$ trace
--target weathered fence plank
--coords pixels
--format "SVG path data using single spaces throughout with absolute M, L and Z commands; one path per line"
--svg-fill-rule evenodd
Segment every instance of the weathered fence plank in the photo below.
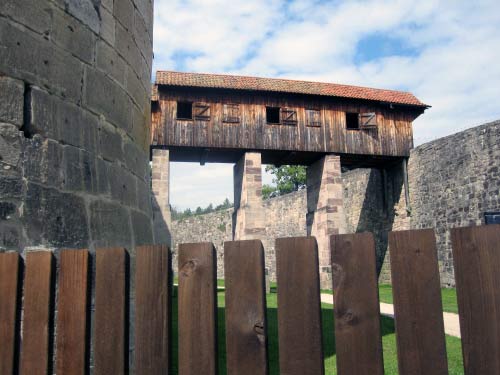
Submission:
M 122 248 L 109 248 L 105 249 L 96 249 L 95 299 L 94 362 L 94 371 L 95 375 L 124 374 L 127 365 L 128 349 L 126 338 L 126 328 L 129 324 L 126 320 L 126 251 Z
M 40 375 L 44 375 L 50 373 L 50 368 L 52 360 L 51 356 L 52 352 L 50 345 L 50 328 L 53 323 L 51 307 L 53 306 L 53 256 L 51 252 L 47 251 L 39 251 L 35 252 L 29 252 L 26 257 L 26 262 L 24 288 L 24 308 L 23 331 L 21 358 L 21 374 Z
M 334 308 L 337 366 L 338 374 L 384 374 L 380 325 L 380 311 L 378 295 L 378 283 L 376 269 L 375 244 L 372 233 L 362 233 L 331 236 L 333 290 L 334 294 Z
M 86 373 L 88 365 L 88 361 L 87 312 L 87 304 L 89 256 L 87 250 L 63 250 L 60 254 L 60 264 L 58 288 L 57 325 L 56 348 L 56 373 L 68 375 L 82 375 Z
M 266 305 L 264 253 L 261 241 L 257 240 L 224 242 L 225 295 L 226 347 L 227 374 L 232 375 L 263 375 L 268 374 Z
M 399 370 L 400 374 L 424 374 L 429 375 L 448 374 L 448 370 L 440 288 L 440 284 L 436 245 L 434 231 L 429 229 L 394 232 L 389 233 L 390 257 L 393 291 Z
M 16 253 L 2 253 L 0 256 L 0 375 L 13 374 L 15 368 L 16 334 L 17 304 L 18 298 L 19 266 L 19 255 Z
M 281 238 L 276 240 L 276 257 L 278 292 L 278 320 L 280 373 L 290 375 L 319 375 L 324 374 L 324 369 L 322 343 L 322 332 L 318 258 L 318 253 L 316 241 L 313 237 L 301 237 L 299 238 Z
M 489 374 L 496 375 L 500 374 L 500 225 L 491 225 L 487 226 L 452 229 L 451 233 L 460 323 L 465 372 L 467 374 Z
M 217 375 L 217 315 L 216 272 L 216 260 L 215 249 L 211 243 L 201 243 L 199 244 L 180 244 L 179 249 L 178 267 L 179 273 L 178 302 L 179 366 L 179 375 Z
M 167 374 L 171 359 L 171 354 L 169 349 L 171 330 L 171 277 L 170 272 L 171 254 L 167 246 L 143 246 L 136 249 L 136 273 L 135 288 L 136 292 L 135 307 L 136 316 L 135 321 L 135 372 L 142 375 Z

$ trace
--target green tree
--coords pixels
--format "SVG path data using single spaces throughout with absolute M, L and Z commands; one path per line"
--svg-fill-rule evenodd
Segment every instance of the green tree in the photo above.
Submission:
M 278 167 L 269 165 L 266 167 L 266 171 L 271 173 L 274 176 L 273 181 L 276 185 L 275 191 L 280 195 L 286 194 L 300 189 L 306 186 L 306 166 L 282 166 Z M 263 196 L 266 197 L 266 194 L 272 194 L 272 188 L 268 185 L 263 185 Z
M 273 193 L 277 191 L 277 188 L 273 186 L 266 184 L 265 183 L 262 187 L 262 193 L 263 199 L 269 199 L 272 195 Z

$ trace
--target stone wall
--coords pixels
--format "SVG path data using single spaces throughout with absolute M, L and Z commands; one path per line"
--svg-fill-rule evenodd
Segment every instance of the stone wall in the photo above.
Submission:
M 436 228 L 436 236 L 440 265 L 441 283 L 446 286 L 455 286 L 449 228 L 485 224 L 484 213 L 490 211 L 500 211 L 500 120 L 427 143 L 412 150 L 408 168 L 411 203 L 411 213 L 410 224 L 412 229 L 429 228 Z
M 50 248 L 94 248 L 102 246 L 125 246 L 131 250 L 137 245 L 153 242 L 149 163 L 150 104 L 149 100 L 152 54 L 153 0 L 1 0 L 0 8 L 0 250 L 22 250 L 34 246 Z
M 384 240 L 386 238 L 384 225 L 388 225 L 382 212 L 382 200 L 378 199 L 381 194 L 380 186 L 381 172 L 377 170 L 365 169 L 360 169 L 343 173 L 342 178 L 343 182 L 344 206 L 348 231 L 370 231 L 375 232 L 377 236 L 378 261 L 379 269 L 382 265 L 385 252 Z M 307 232 L 306 218 L 307 210 L 307 200 L 306 189 L 263 201 L 266 226 L 266 233 L 263 243 L 265 249 L 266 267 L 272 281 L 276 279 L 274 240 L 281 237 L 306 236 Z M 174 258 L 174 270 L 178 269 L 176 257 L 178 244 L 183 243 L 212 241 L 217 249 L 218 263 L 218 277 L 222 278 L 224 274 L 223 265 L 223 242 L 232 240 L 232 224 L 231 220 L 233 209 L 195 216 L 172 223 Z M 371 214 L 376 214 L 381 220 L 375 219 Z M 363 219 L 367 217 L 373 217 L 372 220 Z M 370 198 L 364 201 L 365 195 Z M 367 215 L 360 215 L 363 211 Z
M 372 169 L 356 169 L 342 174 L 344 208 L 348 233 L 369 231 L 375 234 L 378 267 L 381 282 L 390 282 L 390 268 L 387 241 L 387 232 L 393 230 L 436 228 L 436 234 L 442 286 L 454 286 L 453 266 L 449 234 L 449 229 L 453 227 L 484 224 L 484 212 L 489 211 L 500 211 L 500 120 L 422 145 L 414 149 L 408 162 L 410 202 L 407 206 L 403 186 L 403 169 L 401 165 L 395 165 L 384 170 Z M 280 237 L 305 236 L 307 232 L 306 223 L 307 202 L 304 190 L 264 201 L 266 224 L 266 237 L 263 242 L 266 252 L 266 263 L 271 279 L 275 278 L 274 255 L 274 239 Z M 223 277 L 222 245 L 224 241 L 231 240 L 231 210 L 195 217 L 173 223 L 174 250 L 179 242 L 213 241 L 218 251 L 218 276 Z

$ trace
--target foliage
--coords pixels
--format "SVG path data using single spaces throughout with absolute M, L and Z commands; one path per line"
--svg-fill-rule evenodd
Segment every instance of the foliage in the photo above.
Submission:
M 171 208 L 171 214 L 173 220 L 182 220 L 193 216 L 206 214 L 231 208 L 233 205 L 227 197 L 223 203 L 218 205 L 214 208 L 213 204 L 211 203 L 205 208 L 197 207 L 193 212 L 189 207 L 183 211 L 178 210 L 174 207 Z
M 306 184 L 306 166 L 282 166 L 278 167 L 269 165 L 266 167 L 266 171 L 271 173 L 274 176 L 273 181 L 276 185 L 276 187 L 268 185 L 263 185 L 262 192 L 264 199 L 279 195 L 283 195 L 295 191 L 305 188 Z

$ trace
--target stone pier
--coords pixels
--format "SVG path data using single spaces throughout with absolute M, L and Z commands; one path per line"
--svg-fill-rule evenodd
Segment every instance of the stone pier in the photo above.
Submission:
M 307 234 L 316 237 L 318 245 L 321 288 L 327 289 L 331 289 L 331 267 L 330 244 L 329 237 L 334 234 L 346 233 L 346 222 L 343 205 L 343 194 L 340 157 L 335 155 L 327 155 L 307 168 L 307 214 L 306 218 L 307 226 Z
M 261 153 L 248 152 L 234 165 L 234 202 L 233 225 L 233 240 L 264 239 L 265 235 L 265 221 L 262 200 L 262 182 L 261 159 Z
M 152 179 L 153 201 L 153 215 L 154 235 L 155 243 L 171 245 L 171 235 L 170 231 L 171 225 L 171 209 L 169 199 L 169 189 L 170 161 L 169 150 L 157 149 L 152 149 Z

